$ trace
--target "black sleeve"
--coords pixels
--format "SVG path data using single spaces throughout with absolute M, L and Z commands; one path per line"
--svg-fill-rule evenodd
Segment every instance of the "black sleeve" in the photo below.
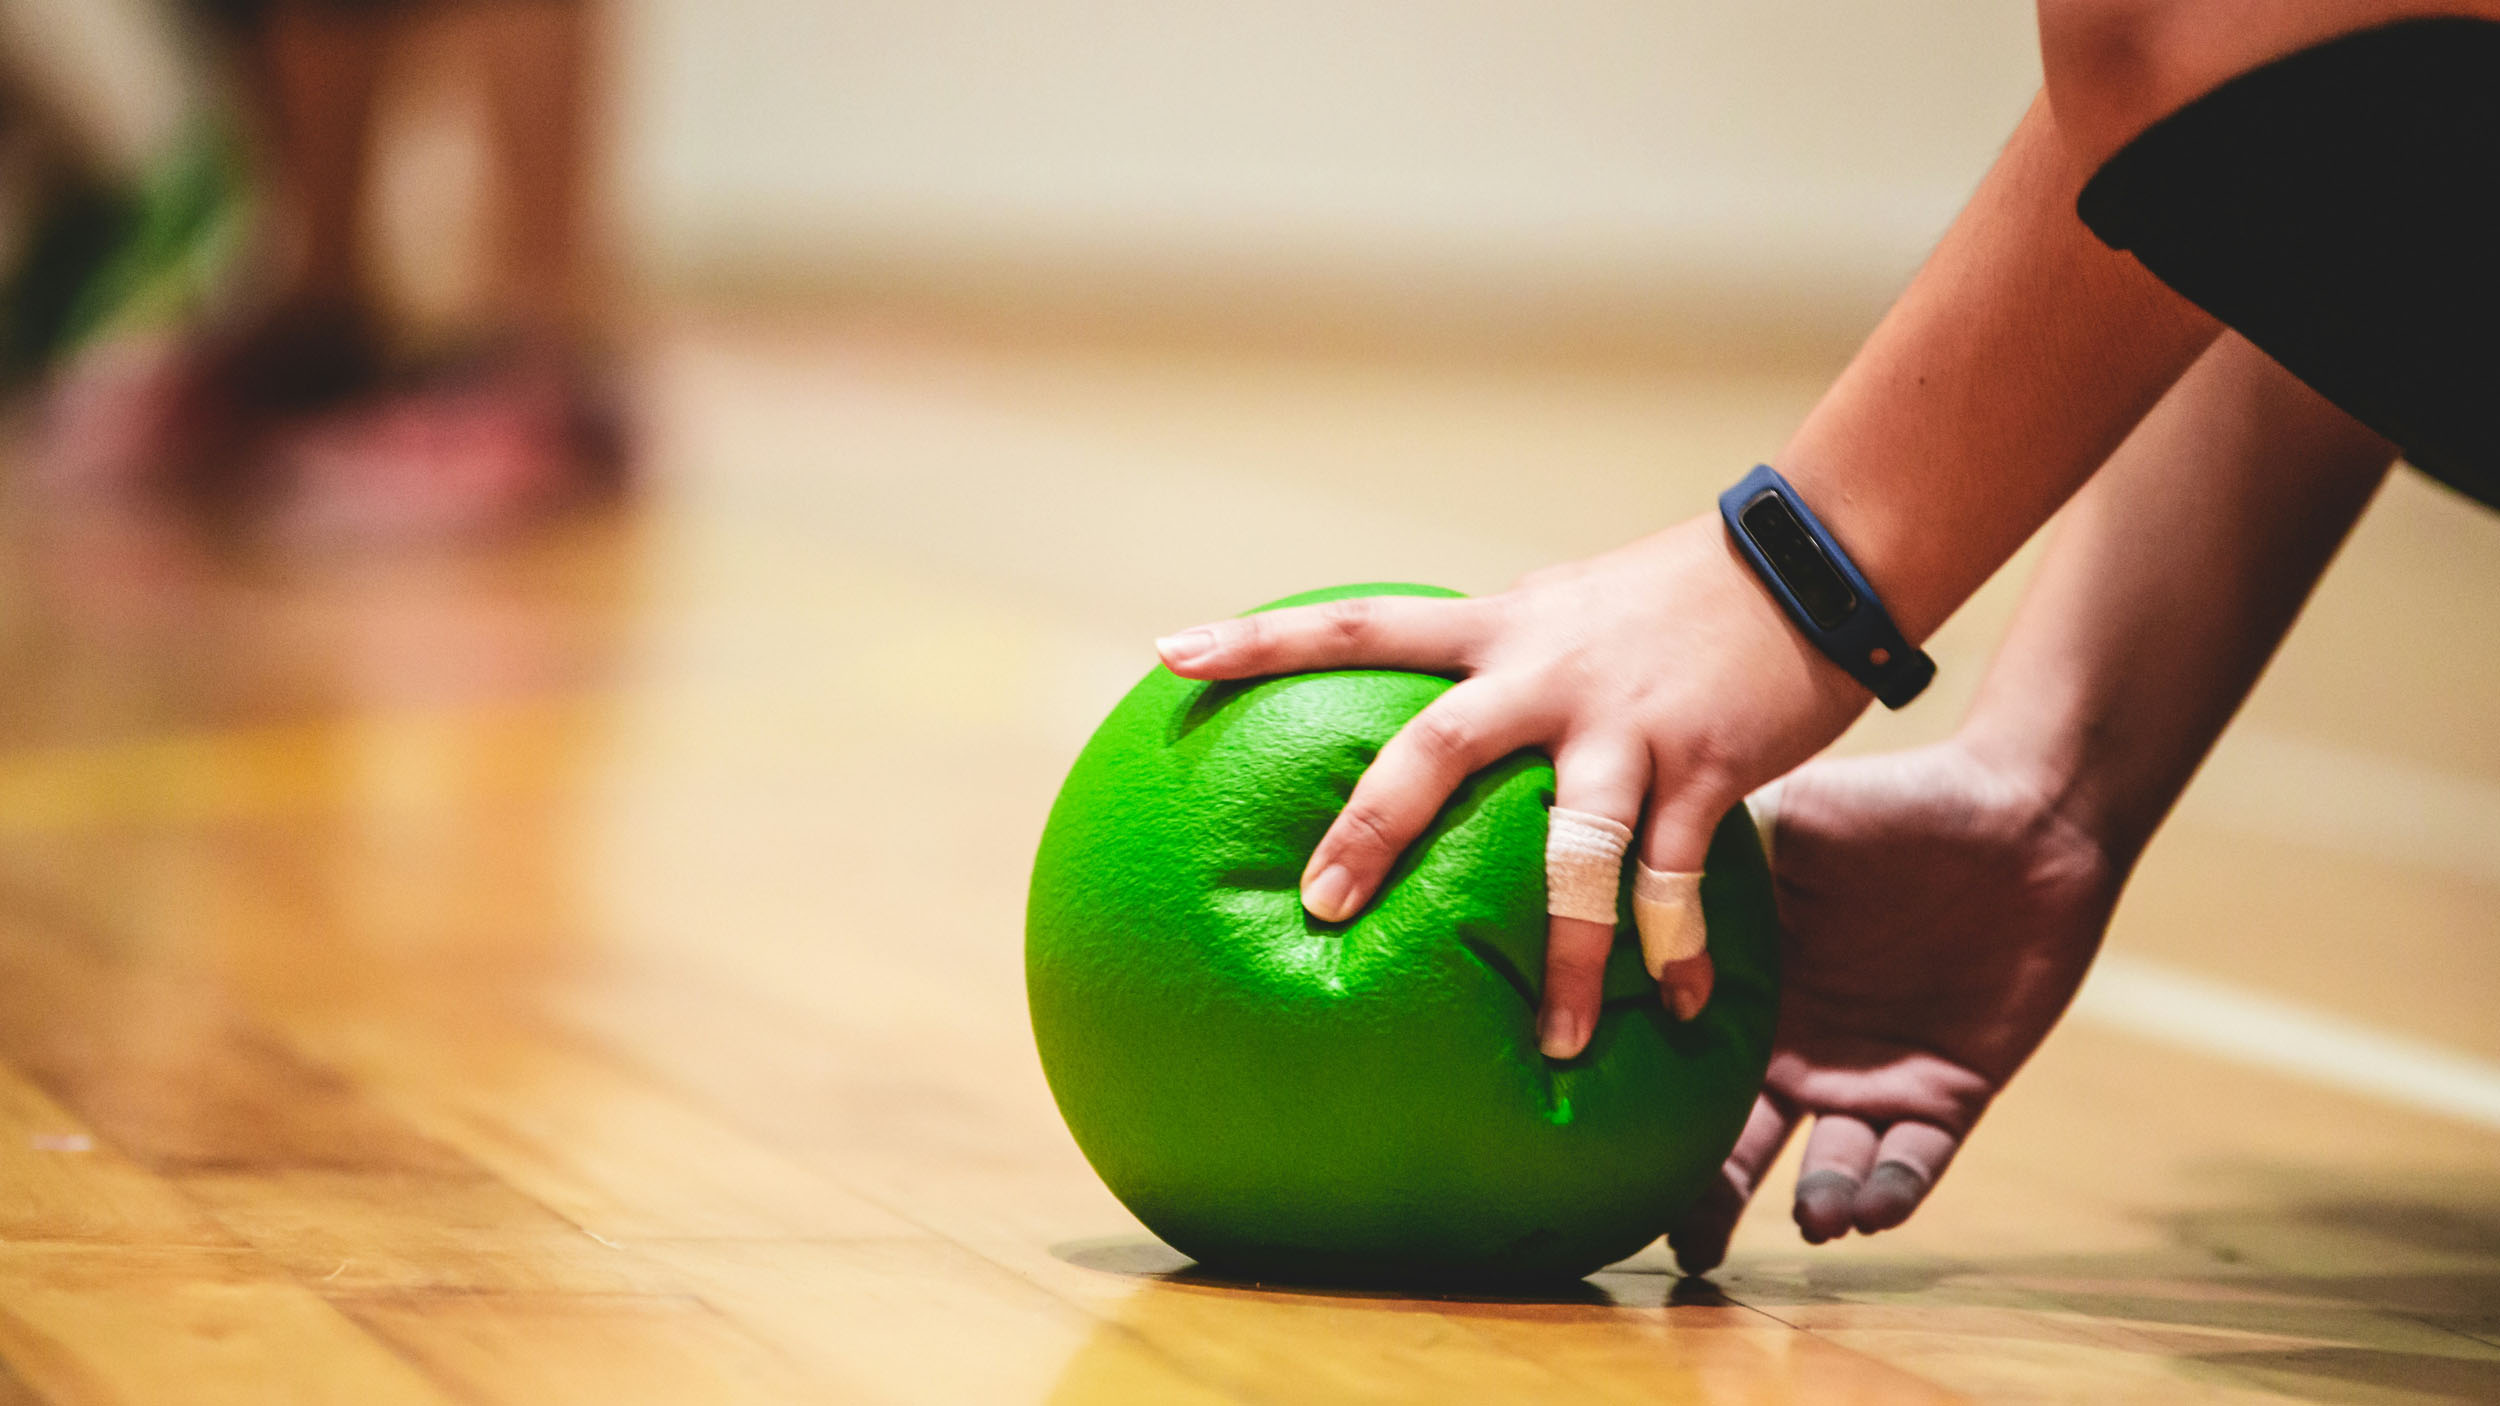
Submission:
M 2239 76 L 2148 129 L 2097 172 L 2080 196 L 2078 214 L 2107 245 L 2133 253 L 2155 276 L 2241 334 L 2327 398 L 2399 445 L 2414 464 L 2485 502 L 2500 506 L 2500 22 L 2445 18 L 2404 22 L 2335 39 Z

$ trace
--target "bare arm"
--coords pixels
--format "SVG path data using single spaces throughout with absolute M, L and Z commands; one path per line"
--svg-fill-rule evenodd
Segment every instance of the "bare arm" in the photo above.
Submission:
M 1797 636 L 1736 556 L 1714 514 L 1689 521 L 1602 557 L 1534 575 L 1503 596 L 1464 601 L 1377 598 L 1208 624 L 1162 642 L 1164 662 L 1187 677 L 1224 678 L 1370 663 L 1466 675 L 1383 751 L 1311 858 L 1302 889 L 1311 911 L 1333 921 L 1359 910 L 1460 780 L 1514 749 L 1541 745 L 1557 759 L 1557 803 L 1642 829 L 1641 859 L 1659 870 L 1698 870 L 1716 819 L 1748 791 L 1799 764 L 1834 738 L 1869 701 L 1857 684 Z M 1849 547 L 1914 638 L 1930 632 L 2073 492 L 2216 333 L 2212 322 L 2091 237 L 2072 212 L 2082 178 L 2038 103 L 1909 290 L 1782 454 L 1779 464 Z M 1593 1031 L 1610 931 L 1604 924 L 1556 918 L 1549 939 L 1542 1045 L 1556 1057 L 1578 1053 Z M 1668 968 L 1669 1003 L 1687 1015 L 1707 997 L 1707 958 Z
M 1843 540 L 1914 641 L 1931 633 L 2097 469 L 2219 331 L 2211 319 L 2161 285 L 2130 257 L 2104 247 L 2074 215 L 2085 177 L 2042 99 L 2028 111 L 1988 176 L 1913 283 L 1782 451 L 1777 464 Z
M 1961 732 L 1975 752 L 2028 772 L 2057 810 L 2131 864 L 2243 699 L 2395 456 L 2393 447 L 2317 396 L 2235 335 L 2221 339 L 2140 432 L 2145 448 L 2121 453 L 2063 521 Z
M 2276 647 L 2329 559 L 2386 473 L 2394 451 L 2235 336 L 2224 336 L 2145 420 L 2065 516 L 1964 726 L 1952 742 L 1908 753 L 1816 763 L 1781 783 L 1775 869 L 1791 950 L 1780 1030 L 1764 1095 L 1718 1186 L 1674 1237 L 1679 1260 L 1695 1272 L 1717 1264 L 1737 1215 L 1796 1126 L 1814 1120 L 1796 1192 L 1795 1218 L 1809 1241 L 1898 1225 L 1930 1190 L 1980 1115 L 2052 1028 L 2088 970 L 2128 870 Z
M 2081 167 L 2096 169 L 2145 127 L 2240 73 L 2342 35 L 2404 19 L 2467 14 L 2500 19 L 2500 0 L 2039 0 L 2037 5 L 2047 96 L 2056 113 L 2062 138 Z
M 2219 333 L 2217 324 L 2083 228 L 2073 208 L 2087 172 L 2136 129 L 2239 69 L 2348 28 L 2419 11 L 2423 0 L 2339 0 L 2319 8 L 2278 0 L 2226 0 L 2231 24 L 2214 23 L 2208 6 L 2150 0 L 2051 0 L 2042 23 L 2050 84 L 1914 282 L 1777 460 L 1850 551 L 1913 640 L 1931 632 L 2101 465 Z M 1464 676 L 1383 750 L 1312 857 L 1301 890 L 1314 915 L 1342 920 L 1369 902 L 1396 859 L 1465 776 L 1518 747 L 1545 747 L 1557 761 L 1557 805 L 1596 813 L 1641 831 L 1639 859 L 1659 870 L 1698 870 L 1715 819 L 1741 796 L 1821 750 L 1867 703 L 1865 692 L 1794 633 L 1732 551 L 1715 516 L 1702 516 L 1595 559 L 1535 574 L 1502 596 L 1470 601 L 1383 599 L 1280 612 L 1186 630 L 1161 643 L 1165 663 L 1189 677 L 1218 678 L 1362 665 L 1416 668 Z M 1540 1043 L 1553 1056 L 1576 1054 L 1593 1030 L 1610 930 L 1604 924 L 1557 917 L 1549 936 Z M 1663 995 L 1682 1014 L 1706 1000 L 1711 974 L 1704 957 L 1662 971 Z

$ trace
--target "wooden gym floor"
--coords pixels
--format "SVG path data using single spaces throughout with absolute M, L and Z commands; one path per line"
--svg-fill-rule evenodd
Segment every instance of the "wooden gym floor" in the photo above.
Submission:
M 412 1402 L 1602 1400 L 1820 1403 L 1955 1400 L 2432 1402 L 2500 1400 L 2500 1115 L 2473 1111 L 2500 1058 L 2500 632 L 2500 523 L 2407 480 L 2382 500 L 2274 675 L 2158 846 L 2117 923 L 2115 982 L 2054 1039 L 1909 1228 L 1809 1252 L 1787 1224 L 1783 1170 L 1714 1285 L 1680 1284 L 1654 1247 L 1563 1302 L 1478 1302 L 1267 1292 L 1193 1280 L 1101 1190 L 1058 1124 L 1029 1045 L 1020 986 L 1020 910 L 1029 851 L 1064 765 L 1167 627 L 1338 579 L 1421 578 L 1477 589 L 1684 514 L 1781 439 L 1822 376 L 1135 350 L 914 330 L 707 323 L 660 336 L 649 369 L 652 484 L 635 511 L 470 556 L 245 553 L 160 525 L 11 518 L 0 551 L 0 1396 L 0 1400 Z M 1844 744 L 1882 746 L 1949 729 L 2012 596 L 2001 581 L 1941 639 L 1942 696 Z M 2376 1094 L 2221 1016 L 2249 997 L 2282 1020 L 2396 1053 Z M 2139 1021 L 2184 976 L 2211 1000 Z M 2406 1082 L 2423 1068 L 2464 1084 L 2432 1098 Z

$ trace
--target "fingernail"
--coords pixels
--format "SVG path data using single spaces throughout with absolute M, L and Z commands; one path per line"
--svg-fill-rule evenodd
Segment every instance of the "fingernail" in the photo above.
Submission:
M 1928 1189 L 1927 1179 L 1915 1169 L 1900 1161 L 1884 1161 L 1875 1167 L 1856 1199 L 1856 1228 L 1862 1233 L 1873 1233 L 1892 1228 L 1906 1220 Z
M 1343 864 L 1331 864 L 1304 887 L 1302 894 L 1304 906 L 1315 917 L 1324 922 L 1341 922 L 1351 917 L 1355 910 L 1352 876 Z
M 1703 993 L 1692 989 L 1678 988 L 1673 991 L 1672 1010 L 1678 1022 L 1690 1022 L 1701 1012 L 1705 1003 Z
M 1214 632 L 1204 627 L 1195 627 L 1158 639 L 1156 645 L 1157 652 L 1168 664 L 1189 665 L 1197 662 L 1213 652 L 1215 643 Z
M 1573 1012 L 1555 1006 L 1542 1012 L 1539 1019 L 1539 1042 L 1541 1054 L 1557 1060 L 1576 1057 L 1585 1048 L 1586 1036 Z
M 1796 1186 L 1794 1216 L 1804 1238 L 1812 1245 L 1843 1236 L 1851 1225 L 1853 1204 L 1858 1188 L 1856 1179 L 1838 1171 L 1825 1170 L 1802 1175 Z

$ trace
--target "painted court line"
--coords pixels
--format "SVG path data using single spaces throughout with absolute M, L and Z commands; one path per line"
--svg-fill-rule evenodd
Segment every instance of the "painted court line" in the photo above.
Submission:
M 2438 870 L 2481 883 L 2500 885 L 2500 797 L 2500 785 L 2481 777 L 2254 727 L 2239 727 L 2228 736 L 2181 801 L 2179 816 L 2342 854 L 2367 856 L 2385 863 Z
M 2079 1017 L 2153 1040 L 2489 1128 L 2500 1129 L 2500 1063 L 2381 1030 L 2347 1018 L 2124 954 L 2104 953 L 2079 993 L 2074 1010 Z

